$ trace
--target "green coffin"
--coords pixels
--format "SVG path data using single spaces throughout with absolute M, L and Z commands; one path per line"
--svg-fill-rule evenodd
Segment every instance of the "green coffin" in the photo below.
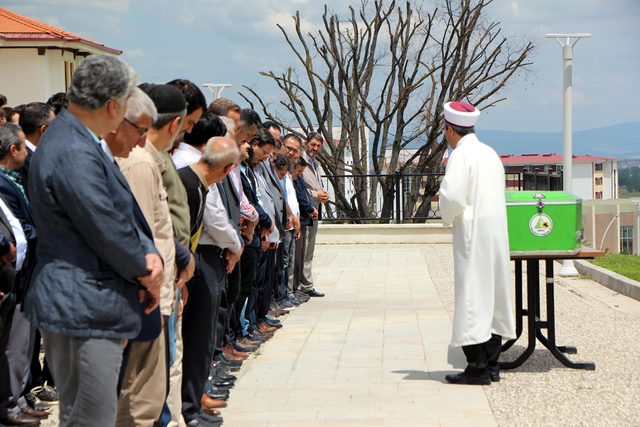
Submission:
M 562 254 L 573 254 L 578 252 L 581 246 L 582 238 L 582 200 L 573 194 L 560 191 L 522 191 L 518 192 L 505 192 L 506 199 L 510 250 L 512 254 L 523 254 L 529 252 L 547 251 Z

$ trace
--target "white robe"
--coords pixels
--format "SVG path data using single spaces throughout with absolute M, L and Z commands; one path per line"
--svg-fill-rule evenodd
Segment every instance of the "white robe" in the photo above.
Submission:
M 461 138 L 448 160 L 445 176 L 440 188 L 440 211 L 445 225 L 453 225 L 453 237 L 455 296 L 455 309 L 451 346 L 462 346 L 482 343 L 489 340 L 492 333 L 500 335 L 504 338 L 515 338 L 515 331 L 511 297 L 510 264 L 505 197 L 505 177 L 503 165 L 493 149 L 479 141 L 473 133 Z

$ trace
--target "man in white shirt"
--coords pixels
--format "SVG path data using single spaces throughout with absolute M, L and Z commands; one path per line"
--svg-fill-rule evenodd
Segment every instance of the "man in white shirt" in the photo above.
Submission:
M 205 112 L 193 127 L 190 133 L 185 133 L 183 139 L 172 156 L 172 160 L 178 170 L 199 161 L 206 146 L 208 140 L 213 137 L 223 136 L 227 133 L 227 128 L 219 117 L 213 113 Z

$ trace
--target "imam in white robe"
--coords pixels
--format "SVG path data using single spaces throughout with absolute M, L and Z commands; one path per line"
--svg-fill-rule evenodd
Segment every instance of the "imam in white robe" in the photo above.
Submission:
M 454 278 L 455 286 L 455 310 L 451 346 L 462 346 L 483 343 L 490 339 L 493 332 L 507 339 L 515 338 L 515 329 L 512 309 L 510 264 L 505 197 L 505 179 L 504 168 L 499 157 L 493 149 L 479 141 L 474 133 L 461 138 L 448 160 L 445 176 L 440 188 L 440 210 L 444 225 L 453 225 Z

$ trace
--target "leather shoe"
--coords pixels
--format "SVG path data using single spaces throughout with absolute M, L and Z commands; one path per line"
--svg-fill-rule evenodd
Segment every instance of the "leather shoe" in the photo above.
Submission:
M 278 328 L 271 326 L 270 326 L 263 321 L 259 322 L 258 325 L 257 324 L 259 331 L 270 333 L 268 332 L 273 332 Z
M 204 411 L 198 417 L 191 420 L 187 422 L 187 426 L 192 427 L 218 427 L 223 424 L 223 420 L 221 416 L 217 415 L 212 415 L 207 412 L 211 411 L 206 411 L 202 410 Z
M 209 397 L 205 394 L 203 394 L 200 402 L 203 408 L 212 409 L 218 409 L 222 408 L 227 407 L 227 402 L 223 400 L 219 400 L 213 399 Z
M 246 360 L 249 356 L 249 353 L 237 351 L 234 347 L 228 344 L 223 347 L 223 352 L 228 354 L 225 355 L 230 355 L 234 358 L 242 360 Z
M 212 380 L 216 380 L 234 382 L 237 380 L 236 376 L 229 373 L 225 370 L 220 367 L 212 366 L 209 372 L 209 376 Z
M 282 327 L 283 326 L 282 323 L 276 320 L 272 320 L 268 318 L 265 318 L 264 321 L 268 326 L 270 326 L 274 327 L 278 329 Z
M 239 367 L 242 365 L 242 361 L 229 359 L 224 353 L 220 353 L 215 357 L 216 361 L 217 361 L 223 364 L 224 366 L 229 367 Z
M 311 297 L 323 297 L 326 295 L 323 293 L 319 292 L 313 288 L 312 288 L 309 290 L 305 291 L 306 294 Z
M 490 385 L 491 381 L 488 371 L 480 375 L 470 375 L 464 372 L 461 372 L 456 374 L 450 374 L 445 376 L 445 380 L 450 383 L 454 384 L 477 385 Z
M 48 412 L 34 409 L 28 406 L 27 406 L 21 410 L 21 414 L 22 413 L 29 417 L 39 419 L 44 419 L 48 418 L 49 414 Z
M 231 343 L 231 345 L 234 349 L 234 350 L 245 353 L 250 353 L 258 349 L 259 348 L 259 344 L 248 345 L 244 345 L 238 342 L 239 341 L 235 341 Z
M 9 415 L 4 418 L 0 418 L 0 423 L 7 426 L 36 427 L 40 425 L 40 418 L 33 418 L 28 416 L 23 413 L 19 413 L 15 415 Z
M 490 370 L 489 375 L 491 382 L 499 382 L 501 378 L 500 379 L 500 374 L 499 372 L 491 371 Z
M 257 349 L 263 343 L 260 341 L 256 340 L 252 340 L 248 337 L 244 337 L 237 340 L 236 340 L 235 344 L 237 344 L 243 347 L 247 348 L 251 348 L 255 347 Z
M 226 401 L 229 399 L 230 393 L 227 391 L 225 392 L 217 390 L 211 389 L 206 392 L 207 397 L 213 400 L 220 401 Z
M 301 291 L 295 291 L 293 294 L 293 295 L 296 299 L 302 303 L 305 303 L 309 301 L 310 297 L 305 293 Z

